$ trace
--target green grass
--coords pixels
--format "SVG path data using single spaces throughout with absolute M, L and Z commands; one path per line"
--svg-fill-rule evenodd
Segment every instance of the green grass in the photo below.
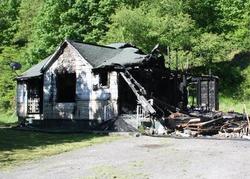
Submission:
M 71 151 L 71 150 L 89 146 L 105 142 L 109 142 L 121 138 L 117 136 L 106 136 L 94 134 L 53 134 L 43 133 L 24 131 L 19 131 L 11 129 L 5 128 L 0 128 L 0 169 L 7 169 L 14 166 L 19 165 L 26 161 L 39 159 L 40 158 L 57 154 L 64 152 Z
M 235 99 L 228 97 L 221 96 L 219 99 L 219 105 L 220 111 L 226 112 L 231 111 L 240 112 L 238 113 L 243 113 L 244 104 L 246 105 L 247 111 L 250 115 L 250 102 L 249 100 L 245 101 L 239 100 L 240 99 Z
M 9 126 L 13 124 L 17 123 L 17 117 L 15 113 L 11 115 L 2 113 L 0 113 L 0 126 Z
M 243 101 L 239 99 L 234 99 L 230 97 L 227 97 L 220 95 L 219 100 L 219 111 L 227 112 L 232 111 L 236 112 L 243 113 L 243 108 L 245 103 L 247 110 L 247 111 L 250 115 L 250 102 L 249 100 Z M 192 101 L 190 97 L 189 99 L 189 103 L 191 106 L 192 102 L 190 101 Z

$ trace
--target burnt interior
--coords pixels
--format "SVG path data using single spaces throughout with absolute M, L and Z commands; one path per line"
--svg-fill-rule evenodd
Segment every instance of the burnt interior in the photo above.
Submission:
M 108 86 L 108 71 L 99 71 L 99 85 L 102 86 Z
M 155 67 L 147 68 L 141 68 L 137 67 L 139 68 L 135 68 L 128 70 L 136 80 L 138 82 L 144 87 L 147 93 L 146 96 L 147 99 L 153 99 L 153 105 L 159 114 L 165 115 L 170 107 L 172 111 L 175 111 L 177 107 L 183 110 L 185 110 L 187 106 L 188 102 L 187 92 L 186 85 L 186 76 L 174 71 L 171 71 L 165 68 L 153 68 Z M 119 109 L 120 113 L 136 113 L 137 99 L 135 95 L 123 78 L 120 75 L 118 87 L 119 86 L 118 92 L 119 98 L 118 104 L 119 102 Z
M 56 80 L 57 98 L 57 102 L 75 102 L 76 92 L 76 73 L 70 73 L 64 72 L 66 73 L 58 73 L 56 76 Z
M 118 78 L 118 94 L 119 114 L 129 114 L 136 113 L 137 99 L 135 95 L 123 78 L 119 75 Z
M 153 99 L 153 106 L 156 111 L 157 117 L 166 116 L 170 114 L 170 113 L 178 111 L 187 112 L 191 109 L 197 108 L 205 110 L 218 110 L 218 94 L 217 85 L 218 78 L 211 76 L 202 76 L 196 77 L 181 71 L 171 70 L 167 68 L 163 68 L 158 66 L 154 66 L 146 67 L 140 67 L 130 68 L 129 71 L 133 78 L 146 90 L 146 95 L 142 94 L 148 99 Z M 120 76 L 119 79 L 118 89 L 119 101 L 118 100 L 120 114 L 125 113 L 136 113 L 137 100 L 138 100 L 136 96 L 131 89 L 126 81 Z
M 146 89 L 148 97 L 153 99 L 159 103 L 163 103 L 168 104 L 172 106 L 179 106 L 177 107 L 185 106 L 187 103 L 187 96 L 185 88 L 186 86 L 185 81 L 185 77 L 179 73 L 169 71 L 168 69 L 164 69 L 150 68 L 152 69 L 137 70 L 131 73 L 133 74 L 133 75 L 144 88 Z

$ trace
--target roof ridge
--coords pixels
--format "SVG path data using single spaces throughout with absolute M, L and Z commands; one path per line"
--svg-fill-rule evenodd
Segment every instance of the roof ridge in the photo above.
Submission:
M 75 45 L 71 43 L 74 42 L 72 43 L 77 43 L 81 44 L 94 46 L 106 48 L 111 49 L 118 50 L 116 48 L 103 45 L 93 43 L 87 42 L 83 42 L 75 40 L 66 39 L 66 41 L 74 46 Z

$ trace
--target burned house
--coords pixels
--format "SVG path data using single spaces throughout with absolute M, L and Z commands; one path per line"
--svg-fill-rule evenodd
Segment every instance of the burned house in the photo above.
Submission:
M 118 43 L 104 46 L 65 40 L 52 55 L 31 68 L 17 78 L 17 113 L 20 123 L 34 123 L 50 125 L 57 125 L 62 123 L 69 124 L 76 124 L 85 128 L 94 128 L 100 124 L 116 119 L 123 115 L 131 116 L 131 119 L 140 123 L 143 119 L 157 118 L 161 118 L 176 110 L 187 111 L 188 101 L 188 86 L 190 85 L 200 93 L 193 95 L 196 107 L 204 106 L 213 110 L 218 108 L 216 83 L 217 85 L 217 80 L 213 77 L 193 78 L 186 74 L 171 70 L 166 68 L 163 56 L 155 49 L 149 54 L 143 53 L 140 49 L 128 44 Z M 212 89 L 212 95 L 210 95 L 209 89 Z

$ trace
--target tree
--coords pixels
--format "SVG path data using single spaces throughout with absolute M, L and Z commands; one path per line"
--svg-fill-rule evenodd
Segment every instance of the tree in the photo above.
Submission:
M 221 0 L 191 0 L 187 1 L 184 1 L 185 7 L 185 12 L 188 13 L 195 22 L 198 28 L 199 28 L 203 31 L 207 32 L 216 33 L 221 30 L 218 26 L 218 19 L 220 18 L 218 6 L 218 2 Z
M 204 33 L 198 38 L 200 39 L 194 39 L 194 43 L 193 52 L 197 58 L 200 62 L 201 63 L 198 64 L 203 65 L 207 68 L 211 68 L 212 63 L 220 61 L 225 61 L 226 59 L 227 54 L 230 52 L 231 48 L 227 43 L 223 37 L 215 34 L 209 33 Z
M 249 51 L 250 49 L 250 1 L 246 2 L 248 3 L 245 3 L 244 9 L 242 10 L 241 17 L 238 21 L 237 23 L 237 27 L 233 32 L 231 36 L 233 39 L 237 44 L 239 49 L 243 50 L 244 51 Z
M 2 74 L 1 76 L 0 74 L 0 90 L 1 88 L 0 95 L 0 111 L 5 111 L 5 112 L 10 109 L 13 109 L 15 105 L 15 98 L 14 100 L 15 93 L 15 89 L 16 81 L 14 80 L 16 76 L 15 74 L 11 69 L 9 65 L 11 61 L 16 60 L 19 58 L 19 51 L 12 47 L 5 47 L 0 56 L 0 70 Z
M 158 1 L 151 2 L 145 2 L 136 8 L 124 7 L 117 10 L 115 15 L 112 16 L 112 24 L 110 25 L 110 29 L 103 41 L 107 43 L 121 41 L 129 42 L 142 48 L 147 51 L 151 50 L 154 46 L 158 43 L 163 46 L 170 46 L 173 48 L 184 49 L 188 49 L 190 46 L 192 37 L 195 35 L 194 23 L 188 14 L 183 13 L 183 5 L 181 1 L 168 0 Z
M 66 38 L 82 41 L 89 42 L 98 42 L 105 34 L 108 29 L 108 25 L 110 21 L 109 17 L 115 10 L 118 5 L 122 3 L 118 0 L 90 0 L 86 1 L 72 0 L 49 0 L 44 3 L 44 6 L 36 19 L 33 39 L 31 51 L 31 62 L 35 59 L 41 60 L 40 59 L 44 58 L 54 50 L 56 46 Z
M 18 12 L 17 10 L 20 4 L 20 0 L 4 0 L 0 2 L 0 46 L 6 45 L 10 45 L 12 42 L 12 40 L 17 29 L 16 26 L 16 21 L 18 16 Z
M 42 7 L 44 2 L 44 0 L 22 0 L 18 9 L 19 13 L 17 20 L 17 28 L 18 28 L 14 38 L 15 43 L 20 46 L 25 46 L 31 39 L 33 33 L 34 27 L 33 29 L 34 24 L 33 20 L 37 15 Z

